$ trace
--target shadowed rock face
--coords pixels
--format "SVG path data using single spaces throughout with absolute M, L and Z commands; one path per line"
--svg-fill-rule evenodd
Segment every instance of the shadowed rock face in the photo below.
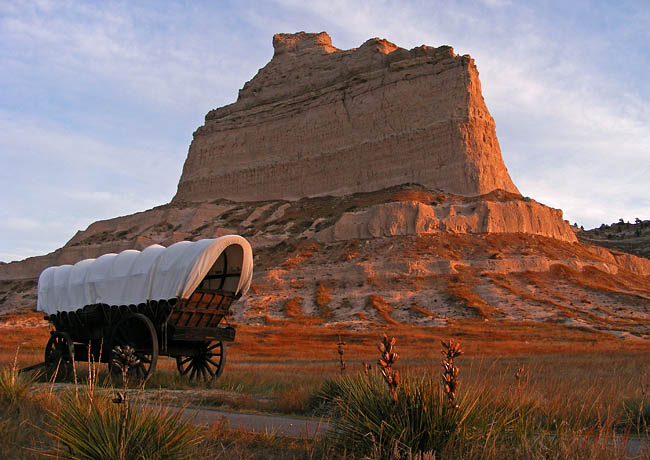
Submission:
M 358 48 L 344 51 L 333 47 L 327 33 L 313 34 L 301 32 L 296 34 L 278 34 L 273 37 L 274 57 L 240 90 L 237 102 L 208 113 L 204 125 L 195 132 L 174 202 L 226 199 L 241 201 L 296 199 L 309 196 L 338 195 L 372 191 L 407 183 L 417 183 L 433 189 L 464 196 L 476 196 L 499 189 L 518 194 L 502 159 L 493 121 L 483 100 L 477 68 L 470 56 L 457 56 L 449 46 L 434 47 L 422 46 L 408 51 L 379 38 L 370 39 Z

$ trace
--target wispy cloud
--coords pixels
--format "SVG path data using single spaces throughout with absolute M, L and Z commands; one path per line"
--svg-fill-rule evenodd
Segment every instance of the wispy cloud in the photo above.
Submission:
M 132 4 L 117 2 L 92 3 L 28 1 L 0 4 L 0 83 L 4 90 L 0 95 L 0 150 L 5 168 L 0 169 L 0 178 L 11 195 L 0 198 L 0 253 L 10 259 L 53 250 L 63 244 L 76 232 L 96 220 L 134 212 L 167 202 L 174 194 L 193 129 L 201 125 L 205 112 L 235 100 L 238 88 L 268 59 L 249 51 L 246 31 L 228 28 L 230 10 L 202 5 L 193 6 L 180 2 L 168 2 L 163 9 L 157 2 Z M 16 228 L 19 221 L 36 223 L 32 231 Z
M 0 259 L 9 260 L 55 249 L 94 220 L 126 214 L 166 202 L 174 193 L 193 130 L 200 125 L 207 110 L 235 101 L 237 91 L 272 56 L 271 35 L 278 32 L 328 31 L 339 48 L 357 47 L 370 37 L 380 36 L 408 48 L 420 45 L 452 45 L 458 54 L 470 54 L 476 59 L 488 108 L 494 117 L 506 165 L 521 191 L 541 202 L 564 209 L 567 218 L 590 227 L 622 218 L 650 217 L 648 175 L 650 171 L 650 80 L 644 77 L 648 72 L 650 8 L 642 2 L 592 5 L 556 1 L 545 5 L 499 0 L 373 2 L 276 0 L 272 2 L 197 2 L 165 1 L 84 3 L 68 1 L 27 0 L 0 4 L 0 153 L 5 168 L 0 169 L 0 179 L 11 193 L 0 198 Z

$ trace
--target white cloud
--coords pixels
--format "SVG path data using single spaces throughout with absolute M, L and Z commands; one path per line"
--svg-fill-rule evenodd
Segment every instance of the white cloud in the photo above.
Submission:
M 580 23 L 557 26 L 552 20 L 565 21 L 564 15 L 548 16 L 533 4 L 491 0 L 468 2 L 370 2 L 279 0 L 267 3 L 223 3 L 216 9 L 212 5 L 169 2 L 164 4 L 51 2 L 44 0 L 0 3 L 0 83 L 5 90 L 0 96 L 0 154 L 5 167 L 0 178 L 13 193 L 0 198 L 0 255 L 51 251 L 94 220 L 138 211 L 168 201 L 174 193 L 191 134 L 208 110 L 235 100 L 238 89 L 272 56 L 271 35 L 276 32 L 329 31 L 335 47 L 352 48 L 377 35 L 404 47 L 450 44 L 460 54 L 471 53 L 480 69 L 484 96 L 495 121 L 506 164 L 521 191 L 541 202 L 564 209 L 566 217 L 590 227 L 622 218 L 650 217 L 648 175 L 650 171 L 650 86 L 642 76 L 648 73 L 648 60 L 632 58 L 648 55 L 628 41 L 648 36 L 650 13 L 640 5 L 618 35 L 580 27 Z M 612 35 L 621 37 L 621 43 L 608 43 Z
M 34 58 L 38 59 L 40 67 L 51 72 L 50 78 L 71 81 L 82 80 L 85 85 L 106 85 L 108 91 L 123 91 L 122 97 L 129 95 L 153 105 L 187 112 L 205 104 L 207 94 L 220 99 L 222 103 L 229 102 L 226 98 L 236 96 L 236 90 L 241 83 L 239 71 L 250 66 L 251 54 L 244 49 L 230 48 L 236 53 L 222 53 L 214 44 L 241 45 L 239 40 L 232 40 L 225 28 L 215 24 L 210 28 L 201 23 L 194 31 L 188 22 L 200 23 L 202 19 L 192 16 L 191 8 L 168 4 L 169 11 L 142 5 L 109 2 L 91 5 L 76 2 L 62 5 L 56 9 L 43 8 L 32 3 L 32 8 L 12 9 L 0 19 L 0 29 L 5 40 L 4 57 L 14 68 L 27 72 L 34 66 Z M 176 31 L 175 22 L 184 28 Z

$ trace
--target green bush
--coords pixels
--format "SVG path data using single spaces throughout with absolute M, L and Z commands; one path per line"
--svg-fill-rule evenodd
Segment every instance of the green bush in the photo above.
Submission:
M 60 459 L 117 460 L 158 460 L 195 458 L 201 439 L 200 430 L 185 423 L 180 420 L 180 412 L 171 413 L 161 408 L 155 409 L 142 405 L 115 404 L 105 398 L 88 394 L 81 396 L 70 394 L 62 397 L 59 407 L 51 413 L 51 419 L 45 429 L 48 436 L 54 440 L 57 447 L 53 456 Z
M 393 401 L 381 377 L 375 374 L 344 377 L 330 382 L 324 387 L 334 408 L 335 413 L 330 434 L 342 448 L 363 452 L 377 458 L 387 458 L 432 452 L 439 453 L 457 435 L 479 399 L 469 397 L 465 394 L 454 406 L 450 405 L 442 391 L 440 382 L 436 377 L 406 375 L 398 389 L 397 402 Z

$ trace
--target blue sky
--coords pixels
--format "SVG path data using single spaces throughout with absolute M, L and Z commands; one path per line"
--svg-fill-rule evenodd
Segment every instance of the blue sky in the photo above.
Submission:
M 137 2 L 0 1 L 0 179 L 4 185 L 0 203 L 0 260 L 9 261 L 53 251 L 95 220 L 128 214 L 168 202 L 173 197 L 192 135 L 209 110 L 235 101 L 238 89 L 272 58 L 272 35 L 278 32 L 327 31 L 338 48 L 355 48 L 371 37 L 382 37 L 402 47 L 452 45 L 458 54 L 469 54 L 476 59 L 486 102 L 495 120 L 504 160 L 521 193 L 565 212 L 565 218 L 589 228 L 619 220 L 650 219 L 650 8 L 648 1 L 575 1 L 519 2 L 505 0 L 364 2 L 287 0 L 218 2 L 141 1 Z

